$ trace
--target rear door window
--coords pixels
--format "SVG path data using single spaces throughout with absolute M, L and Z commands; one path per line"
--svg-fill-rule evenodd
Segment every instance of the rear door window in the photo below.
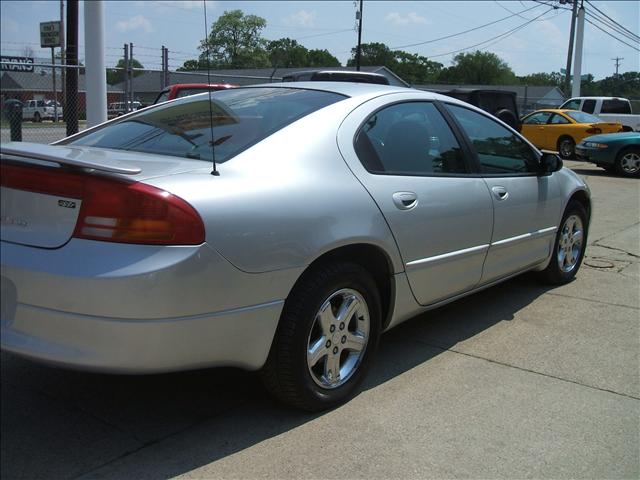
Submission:
M 376 112 L 368 118 L 356 136 L 355 147 L 358 156 L 366 169 L 372 173 L 398 175 L 430 175 L 467 173 L 467 169 L 459 143 L 443 117 L 432 102 L 407 102 L 390 106 Z
M 583 105 L 581 110 L 587 113 L 593 113 L 595 109 L 596 104 L 596 100 L 590 99 L 586 99 L 588 100 L 585 100 Z

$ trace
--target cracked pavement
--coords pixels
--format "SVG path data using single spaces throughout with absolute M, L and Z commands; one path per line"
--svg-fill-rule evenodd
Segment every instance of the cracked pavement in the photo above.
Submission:
M 383 336 L 379 356 L 361 394 L 344 406 L 323 414 L 305 414 L 283 407 L 268 397 L 254 374 L 228 369 L 139 377 L 82 373 L 41 366 L 3 353 L 1 359 L 1 474 L 2 479 L 112 478 L 483 478 L 639 478 L 640 469 L 640 182 L 613 176 L 582 162 L 565 162 L 586 179 L 592 190 L 594 208 L 586 258 L 575 282 L 552 289 L 525 275 L 408 321 Z

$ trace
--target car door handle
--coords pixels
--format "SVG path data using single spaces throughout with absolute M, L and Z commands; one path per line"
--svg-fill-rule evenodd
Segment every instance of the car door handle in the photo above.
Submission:
M 396 207 L 401 210 L 409 210 L 415 207 L 418 203 L 417 193 L 411 192 L 397 192 L 392 195 L 393 201 Z
M 509 196 L 509 194 L 506 188 L 502 186 L 493 186 L 491 190 L 498 200 L 506 200 Z

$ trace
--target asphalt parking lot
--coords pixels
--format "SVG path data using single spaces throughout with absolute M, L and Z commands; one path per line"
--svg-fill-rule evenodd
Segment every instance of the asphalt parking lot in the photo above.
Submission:
M 585 261 L 574 283 L 551 289 L 526 275 L 411 320 L 383 336 L 379 356 L 361 394 L 346 405 L 328 413 L 311 415 L 287 409 L 269 398 L 254 374 L 228 369 L 139 377 L 103 375 L 65 371 L 38 365 L 3 353 L 1 359 L 1 478 L 218 478 L 639 478 L 640 469 L 640 181 L 615 177 L 585 163 L 565 162 L 587 180 L 592 190 L 594 210 Z

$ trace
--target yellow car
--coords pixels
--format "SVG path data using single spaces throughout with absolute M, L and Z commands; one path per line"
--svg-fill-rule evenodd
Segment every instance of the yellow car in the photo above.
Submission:
M 575 145 L 584 138 L 591 135 L 611 133 L 622 131 L 622 125 L 618 123 L 609 123 L 593 115 L 580 111 L 561 109 L 547 109 L 536 111 L 522 118 L 522 126 L 521 133 L 532 143 L 539 148 L 558 151 L 562 158 L 567 159 L 574 157 Z

